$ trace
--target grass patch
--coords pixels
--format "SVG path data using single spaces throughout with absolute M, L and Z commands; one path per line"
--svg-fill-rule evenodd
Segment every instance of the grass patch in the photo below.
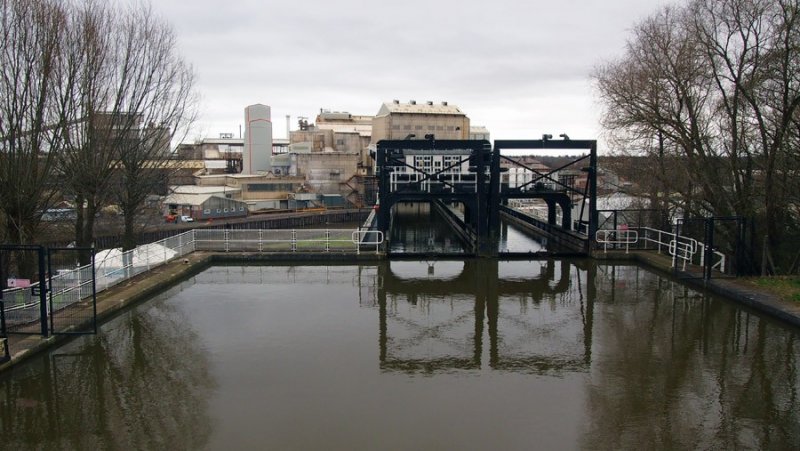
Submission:
M 757 286 L 771 293 L 784 299 L 796 302 L 800 302 L 800 277 L 796 276 L 776 276 L 774 277 L 762 277 L 753 279 L 753 283 Z

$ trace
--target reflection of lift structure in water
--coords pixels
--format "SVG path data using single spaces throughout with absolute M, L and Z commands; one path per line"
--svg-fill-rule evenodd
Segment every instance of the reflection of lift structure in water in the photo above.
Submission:
M 388 264 L 379 266 L 379 279 L 383 282 L 378 291 L 380 334 L 380 366 L 382 370 L 410 372 L 434 372 L 455 369 L 480 369 L 484 358 L 484 328 L 489 330 L 488 364 L 491 369 L 547 373 L 570 371 L 586 371 L 591 360 L 591 350 L 594 302 L 596 294 L 594 286 L 594 266 L 578 261 L 553 260 L 541 261 L 542 273 L 536 278 L 516 279 L 500 279 L 497 260 L 465 260 L 463 270 L 458 276 L 447 279 L 402 279 L 393 274 Z M 543 325 L 541 314 L 534 325 L 527 316 L 529 308 L 512 315 L 507 314 L 509 297 L 520 296 L 526 306 L 529 301 L 537 308 L 546 302 L 566 302 L 576 304 L 574 309 L 549 309 L 544 316 L 551 315 Z M 398 298 L 405 298 L 412 313 L 422 309 L 424 324 L 416 318 L 404 317 L 397 303 Z M 451 310 L 446 319 L 435 324 L 435 315 L 427 310 L 441 305 Z M 550 345 L 562 341 L 558 334 L 569 334 L 567 342 L 582 345 L 568 350 Z M 470 305 L 456 301 L 443 301 L 451 296 L 463 299 L 474 294 L 474 303 Z M 442 352 L 431 356 L 431 347 L 458 348 L 460 352 Z M 510 347 L 514 332 L 521 332 L 522 347 Z M 454 337 L 447 337 L 445 333 L 469 326 Z M 588 278 L 585 293 L 581 277 Z M 397 334 L 389 330 L 399 326 Z

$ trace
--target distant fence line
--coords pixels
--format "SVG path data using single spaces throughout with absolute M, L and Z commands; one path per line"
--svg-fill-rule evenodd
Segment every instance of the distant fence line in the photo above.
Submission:
M 359 228 L 345 229 L 244 229 L 241 223 L 236 228 L 210 227 L 185 231 L 155 242 L 139 245 L 135 249 L 124 252 L 116 248 L 100 250 L 95 255 L 94 264 L 59 271 L 48 279 L 50 286 L 49 294 L 48 314 L 67 308 L 91 296 L 93 292 L 93 281 L 96 292 L 100 292 L 161 265 L 195 251 L 282 253 L 296 252 L 325 253 L 332 252 L 358 254 L 364 252 L 378 252 L 383 240 L 382 233 Z M 37 282 L 27 287 L 3 290 L 6 325 L 9 331 L 32 324 L 40 318 L 40 302 Z
M 183 227 L 171 225 L 167 228 L 159 230 L 147 231 L 138 235 L 137 244 L 147 244 L 181 234 L 190 229 L 283 229 L 304 228 L 314 226 L 324 226 L 331 223 L 362 223 L 368 216 L 373 209 L 344 209 L 307 212 L 280 213 L 272 215 L 213 221 L 194 222 Z M 108 235 L 95 237 L 94 248 L 99 249 L 107 249 L 121 246 L 121 235 Z M 42 243 L 46 246 L 66 246 L 70 243 L 62 242 Z

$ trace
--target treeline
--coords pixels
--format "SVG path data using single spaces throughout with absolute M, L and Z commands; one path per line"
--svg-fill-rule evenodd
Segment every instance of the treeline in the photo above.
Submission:
M 128 248 L 135 247 L 135 224 L 147 197 L 155 187 L 165 182 L 163 169 L 169 156 L 169 144 L 177 134 L 184 133 L 196 114 L 193 70 L 178 53 L 176 37 L 170 25 L 155 14 L 149 6 L 135 2 L 122 7 L 100 0 L 0 0 L 0 72 L 0 212 L 2 241 L 21 244 L 35 242 L 40 227 L 42 215 L 54 202 L 66 196 L 74 200 L 76 207 L 75 241 L 78 246 L 90 246 L 94 235 L 94 218 L 103 206 L 113 204 L 119 206 L 125 222 L 123 245 Z
M 645 156 L 648 162 L 635 168 L 615 168 L 633 175 L 644 195 L 665 206 L 676 207 L 690 216 L 741 216 L 754 220 L 767 252 L 755 251 L 754 256 L 773 255 L 777 271 L 789 269 L 797 256 L 800 231 L 798 227 L 800 184 L 800 2 L 796 0 L 692 0 L 682 6 L 665 7 L 635 26 L 623 56 L 598 67 L 593 74 L 605 109 L 602 122 L 617 153 Z

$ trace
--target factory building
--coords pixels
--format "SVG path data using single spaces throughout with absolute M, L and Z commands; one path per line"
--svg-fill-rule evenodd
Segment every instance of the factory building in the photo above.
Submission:
M 406 104 L 395 100 L 381 106 L 372 123 L 372 132 L 371 143 L 375 144 L 382 140 L 424 139 L 432 135 L 436 139 L 465 140 L 470 138 L 470 119 L 456 106 L 443 102 L 436 104 L 430 101 L 419 104 L 413 100 Z

